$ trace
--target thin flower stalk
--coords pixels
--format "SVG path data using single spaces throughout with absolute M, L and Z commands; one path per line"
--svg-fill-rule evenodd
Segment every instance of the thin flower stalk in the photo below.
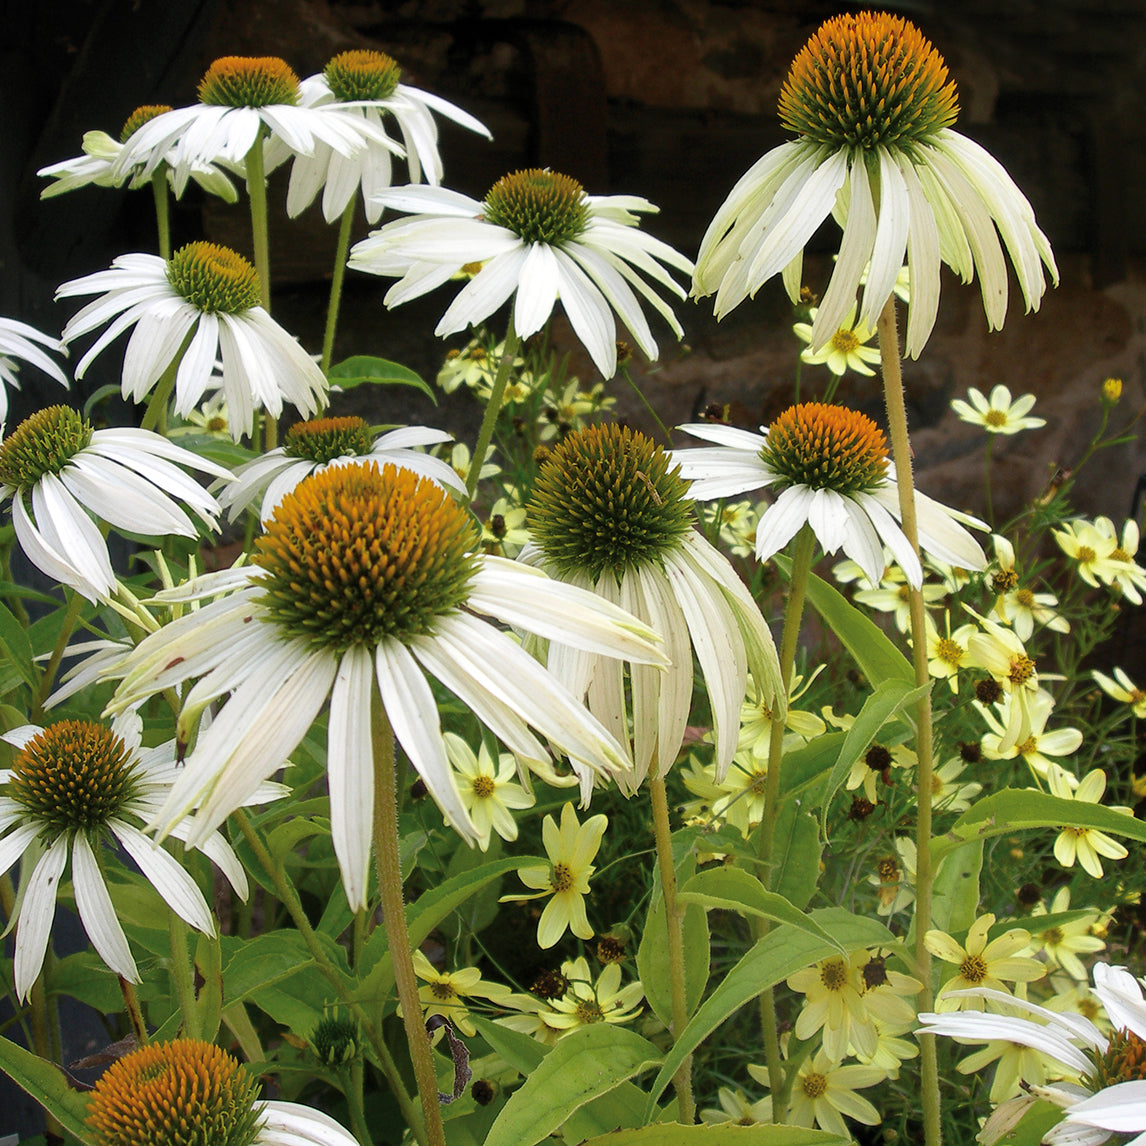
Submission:
M 343 212 L 340 223 L 331 281 L 320 367 L 324 375 L 329 375 L 336 332 L 341 303 L 342 291 L 346 268 L 350 237 L 358 201 L 353 197 Z
M 664 776 L 654 761 L 649 783 L 657 857 L 665 915 L 668 944 L 673 1035 L 674 1040 L 679 1038 L 688 1022 L 684 950 L 683 913 L 677 896 L 677 883 L 673 858 L 668 801 Z M 692 1057 L 691 1053 L 682 1062 L 672 1080 L 679 1106 L 679 1120 L 689 1126 L 695 1121 L 696 1108 L 692 1084 Z
M 239 808 L 231 814 L 246 842 L 274 886 L 276 896 L 286 909 L 320 972 L 359 1025 L 379 1059 L 384 1075 L 406 1123 L 410 1127 L 419 1146 L 428 1146 L 423 1123 L 406 1089 L 387 1044 L 379 1035 L 372 1020 L 357 1000 L 347 997 L 344 977 L 333 964 L 307 917 L 296 890 L 286 875 L 282 865 L 276 862 L 243 809 Z
M 466 483 L 467 498 L 472 502 L 483 463 L 487 455 L 507 384 L 520 344 L 520 340 L 511 322 L 508 326 L 503 346 L 503 351 L 474 449 Z
M 931 921 L 932 888 L 934 879 L 930 849 L 932 810 L 932 713 L 929 686 L 930 678 L 926 646 L 926 620 L 921 586 L 909 585 L 909 597 L 913 663 L 916 685 L 926 690 L 916 707 L 917 802 L 916 951 L 917 974 L 924 984 L 919 1001 L 920 1010 L 931 1009 L 930 955 L 923 941 Z M 918 553 L 918 534 L 910 447 L 900 362 L 895 301 L 893 294 L 884 305 L 876 325 L 893 460 L 896 466 L 903 532 Z M 938 1064 L 934 1037 L 922 1036 L 920 1042 L 921 1099 L 926 1146 L 939 1146 L 941 1139 Z
M 371 738 L 375 775 L 374 841 L 381 910 L 392 960 L 396 988 L 423 1113 L 426 1146 L 445 1146 L 445 1135 L 429 1038 L 423 1020 L 405 913 L 399 847 L 397 794 L 394 764 L 394 739 L 383 702 L 375 686 L 371 704 Z
M 801 527 L 794 544 L 791 573 L 779 653 L 783 697 L 789 696 L 794 671 L 795 655 L 802 619 L 807 585 L 814 557 L 816 537 L 810 525 L 806 524 Z M 772 866 L 776 822 L 779 803 L 783 745 L 786 722 L 780 718 L 771 722 L 764 816 L 758 841 L 758 852 L 765 878 L 770 886 L 775 882 Z M 786 1091 L 773 989 L 769 988 L 761 993 L 761 1020 L 770 1088 L 775 1096 Z M 783 1121 L 786 1107 L 784 1103 L 773 1103 L 773 1121 Z M 756 939 L 764 938 L 769 929 L 769 921 L 761 919 L 756 924 Z
M 166 260 L 171 258 L 171 251 L 169 197 L 167 170 L 165 166 L 161 166 L 150 176 L 155 205 L 157 226 L 157 247 L 159 256 Z

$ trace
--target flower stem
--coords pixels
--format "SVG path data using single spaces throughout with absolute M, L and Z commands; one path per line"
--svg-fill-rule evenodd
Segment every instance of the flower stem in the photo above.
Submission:
M 320 365 L 323 374 L 328 376 L 340 309 L 343 282 L 345 275 L 348 248 L 358 200 L 353 196 L 342 214 L 340 225 L 329 295 L 321 361 Z
M 347 1103 L 351 1128 L 361 1146 L 373 1146 L 374 1139 L 366 1122 L 363 1099 L 364 1065 L 362 1057 L 356 1057 L 349 1067 L 340 1068 L 338 1074 Z
M 141 1046 L 146 1044 L 149 1038 L 145 1021 L 143 1017 L 138 998 L 134 985 L 122 976 L 118 976 L 127 1014 L 137 1041 Z
M 169 214 L 168 167 L 165 162 L 161 162 L 150 178 L 155 203 L 158 249 L 159 255 L 166 261 L 171 259 L 171 247 Z
M 779 805 L 786 704 L 794 672 L 795 656 L 802 620 L 807 584 L 815 552 L 815 534 L 806 523 L 796 536 L 779 655 L 783 694 L 773 706 L 774 712 L 770 732 L 765 806 L 758 839 L 758 851 L 764 880 L 769 888 L 774 888 L 773 858 L 776 822 Z M 773 989 L 767 988 L 760 996 L 761 1021 L 770 1090 L 774 1096 L 780 1096 L 784 1089 L 784 1077 Z M 757 941 L 769 932 L 769 922 L 762 919 L 757 921 L 754 930 Z M 773 1104 L 773 1122 L 782 1121 L 784 1116 L 783 1104 L 775 1097 Z
M 67 589 L 68 600 L 64 617 L 48 663 L 45 667 L 41 676 L 38 694 L 29 715 L 30 722 L 38 724 L 43 716 L 47 699 L 50 693 L 61 661 L 84 603 L 84 598 L 79 594 Z
M 683 915 L 677 896 L 677 883 L 673 857 L 667 793 L 664 776 L 650 774 L 649 787 L 653 815 L 654 833 L 666 922 L 669 956 L 673 1038 L 677 1040 L 687 1024 L 688 1014 L 684 957 Z M 688 1055 L 682 1062 L 672 1081 L 677 1098 L 680 1122 L 690 1126 L 695 1120 L 695 1104 L 692 1085 L 692 1056 Z
M 41 1059 L 59 1064 L 61 1059 L 53 1050 L 54 1041 L 51 1037 L 47 994 L 44 987 L 44 978 L 42 970 L 30 991 L 29 1000 L 32 1041 L 32 1049 Z M 48 1110 L 44 1108 L 45 1129 L 49 1137 L 55 1135 L 60 1142 L 64 1140 L 62 1126 Z
M 430 1146 L 445 1146 L 445 1136 L 430 1042 L 422 1016 L 422 1006 L 418 995 L 403 897 L 399 849 L 397 793 L 395 783 L 393 733 L 381 698 L 375 688 L 371 708 L 371 728 L 374 765 L 374 843 L 381 908 L 395 980 L 425 1123 L 426 1139 Z M 475 454 L 475 461 L 480 461 L 481 454 Z
M 487 454 L 501 406 L 508 378 L 521 343 L 510 320 L 503 346 L 503 353 L 471 459 L 471 464 L 466 484 L 467 497 L 472 503 L 482 466 Z
M 420 1146 L 428 1146 L 423 1122 L 405 1087 L 389 1049 L 361 1004 L 350 996 L 346 983 L 332 962 L 304 912 L 297 892 L 269 851 L 242 809 L 236 809 L 232 816 L 256 858 L 273 883 L 277 897 L 285 907 L 320 972 L 331 985 L 341 1002 L 346 1005 L 359 1024 L 380 1061 L 385 1077 L 405 1120 Z
M 188 949 L 188 927 L 175 911 L 168 910 L 168 927 L 171 952 L 171 973 L 182 1016 L 183 1036 L 190 1039 L 199 1039 L 201 1035 L 200 1018 L 195 991 L 193 961 Z
M 271 309 L 271 290 L 269 252 L 269 240 L 266 183 L 263 158 L 263 130 L 260 129 L 258 136 L 245 157 L 245 168 L 251 220 L 253 248 L 255 267 L 259 282 L 261 306 L 269 313 Z
M 986 518 L 993 531 L 995 524 L 991 483 L 992 471 L 992 457 L 994 441 L 994 434 L 988 436 L 985 452 L 984 471 L 984 486 Z
M 923 941 L 931 925 L 931 908 L 934 877 L 930 849 L 932 810 L 932 711 L 929 691 L 918 702 L 916 715 L 917 793 L 916 845 L 917 849 L 916 891 L 916 961 L 923 988 L 919 996 L 919 1011 L 932 1009 L 931 956 Z M 886 301 L 876 326 L 893 460 L 895 466 L 903 532 L 918 554 L 919 548 L 910 445 L 900 363 L 894 295 Z M 935 1036 L 922 1034 L 917 1036 L 920 1048 L 921 1099 L 926 1146 L 939 1146 L 941 1139 L 939 1084 Z M 922 588 L 909 587 L 909 598 L 914 674 L 917 686 L 927 686 L 930 682 Z
M 666 446 L 671 447 L 672 441 L 671 433 L 667 428 L 654 407 L 644 393 L 631 376 L 627 364 L 621 363 L 619 367 L 619 371 L 625 380 L 644 406 L 646 410 L 655 422 L 664 438 Z

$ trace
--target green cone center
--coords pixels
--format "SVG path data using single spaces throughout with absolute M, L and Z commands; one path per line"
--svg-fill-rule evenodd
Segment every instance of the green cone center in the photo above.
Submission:
M 132 754 L 121 738 L 103 725 L 83 720 L 68 720 L 52 724 L 33 737 L 15 759 L 6 793 L 26 810 L 29 819 L 45 826 L 45 834 L 54 836 L 64 832 L 97 829 L 122 810 L 137 788 Z
M 204 241 L 195 241 L 174 252 L 167 265 L 167 275 L 172 288 L 190 303 L 206 313 L 238 314 L 260 305 L 260 284 L 256 269 L 245 258 L 227 247 Z
M 287 433 L 284 443 L 284 452 L 287 456 L 307 460 L 321 464 L 346 456 L 363 456 L 370 453 L 374 441 L 369 424 L 361 417 L 345 416 L 310 420 L 294 424 Z
M 491 189 L 484 200 L 484 217 L 490 222 L 511 230 L 527 242 L 537 242 L 555 245 L 576 238 L 584 229 L 588 215 L 588 206 L 582 186 L 571 177 L 544 169 L 533 168 L 503 176 Z
M 298 105 L 300 92 L 298 76 L 285 61 L 277 57 L 251 57 L 227 56 L 214 61 L 199 83 L 198 92 L 202 104 L 233 107 L 259 107 L 271 105 Z
M 77 410 L 64 406 L 52 406 L 40 410 L 26 419 L 0 445 L 0 483 L 18 489 L 27 489 L 48 473 L 59 474 L 75 454 L 90 444 L 93 429 Z
M 595 583 L 607 571 L 619 580 L 626 570 L 663 562 L 664 556 L 673 550 L 692 527 L 691 504 L 687 497 L 688 482 L 680 477 L 668 454 L 644 435 L 619 425 L 594 426 L 568 435 L 554 447 L 541 467 L 528 508 L 534 539 L 560 575 L 582 574 Z
M 337 101 L 344 102 L 384 100 L 393 94 L 401 79 L 401 69 L 394 59 L 382 52 L 370 50 L 352 50 L 338 54 L 329 61 L 324 69 L 324 76 L 331 91 Z

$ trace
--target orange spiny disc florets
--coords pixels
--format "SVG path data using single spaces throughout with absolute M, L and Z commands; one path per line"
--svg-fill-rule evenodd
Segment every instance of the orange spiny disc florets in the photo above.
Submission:
M 250 1146 L 259 1134 L 259 1111 L 254 1102 L 257 1086 L 237 1060 L 220 1048 L 199 1040 L 180 1039 L 169 1042 L 148 1044 L 113 1063 L 96 1083 L 89 1100 L 86 1122 L 99 1146 L 199 1146 L 205 1145 Z
M 263 603 L 272 618 L 287 634 L 341 653 L 354 644 L 376 647 L 386 636 L 402 640 L 432 632 L 439 617 L 464 603 L 475 564 L 476 529 L 469 514 L 432 481 L 390 464 L 380 468 L 372 463 L 333 466 L 304 480 L 278 505 L 252 560 L 265 571 Z
M 295 105 L 299 102 L 299 81 L 297 75 L 283 59 L 276 57 L 252 57 L 226 56 L 215 60 L 204 75 L 198 87 L 199 99 L 203 104 L 236 107 L 257 107 L 280 104 Z
M 812 402 L 790 407 L 771 424 L 761 458 L 791 485 L 803 485 L 815 489 L 829 489 L 844 495 L 876 488 L 883 482 L 887 467 L 885 436 L 872 420 L 863 414 L 844 407 Z
M 840 16 L 826 22 L 798 54 L 783 86 L 778 110 L 786 127 L 816 142 L 840 148 L 906 147 L 954 124 L 958 110 L 956 88 L 940 55 L 918 29 L 902 18 L 884 13 L 865 12 Z

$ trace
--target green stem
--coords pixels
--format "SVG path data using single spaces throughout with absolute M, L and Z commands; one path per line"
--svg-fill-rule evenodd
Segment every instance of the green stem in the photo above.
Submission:
M 269 314 L 271 310 L 271 291 L 268 218 L 266 187 L 262 146 L 264 130 L 260 129 L 259 135 L 245 157 L 245 168 L 251 220 L 254 261 L 259 283 L 261 305 Z
M 393 733 L 380 696 L 375 688 L 371 708 L 371 731 L 374 766 L 374 841 L 381 910 L 394 972 L 394 978 L 425 1122 L 426 1139 L 430 1146 L 445 1146 L 445 1135 L 430 1042 L 423 1020 L 405 913 L 399 850 L 397 793 L 395 783 Z M 507 355 L 512 356 L 507 337 Z M 474 459 L 480 463 L 481 453 Z
M 148 1033 L 134 985 L 122 976 L 118 977 L 125 1004 L 125 1008 L 137 1041 L 142 1046 L 148 1042 Z
M 171 246 L 169 212 L 168 165 L 162 161 L 151 176 L 151 181 L 156 213 L 158 248 L 159 254 L 165 261 L 171 259 Z
M 67 589 L 69 597 L 64 618 L 49 660 L 41 676 L 39 690 L 29 717 L 31 723 L 39 724 L 43 716 L 47 699 L 51 692 L 57 671 L 83 606 L 84 598 L 79 594 Z
M 994 531 L 995 523 L 992 492 L 992 460 L 994 440 L 994 435 L 990 434 L 988 438 L 985 451 L 984 472 L 984 486 L 986 517 L 988 523 Z
M 402 1081 L 396 1064 L 388 1048 L 361 1004 L 349 995 L 345 981 L 329 957 L 308 919 L 295 889 L 256 831 L 245 811 L 238 809 L 231 815 L 259 863 L 272 881 L 278 898 L 286 909 L 321 973 L 358 1022 L 378 1058 L 388 1083 L 405 1120 L 420 1146 L 428 1146 L 422 1121 Z
M 327 310 L 326 324 L 320 365 L 325 376 L 329 374 L 335 336 L 339 315 L 349 242 L 357 205 L 357 197 L 352 197 L 341 218 Z
M 188 948 L 188 927 L 173 909 L 168 912 L 168 927 L 171 952 L 171 974 L 182 1017 L 183 1036 L 190 1039 L 201 1039 L 201 1025 L 194 984 L 194 969 L 193 960 Z
M 513 363 L 520 345 L 511 318 L 503 345 L 503 353 L 471 459 L 471 464 L 466 486 L 468 500 L 472 502 L 481 470 L 488 451 Z
M 671 447 L 672 443 L 671 433 L 666 427 L 659 415 L 644 393 L 632 378 L 626 364 L 620 364 L 619 370 L 625 380 L 643 404 L 646 410 L 655 422 L 662 434 L 666 445 Z
M 917 774 L 916 960 L 923 986 L 918 999 L 920 1012 L 932 1008 L 931 957 L 923 941 L 931 925 L 931 908 L 934 877 L 930 848 L 932 813 L 932 711 L 929 691 L 917 704 Z M 876 326 L 893 459 L 896 469 L 902 529 L 915 551 L 919 552 L 911 454 L 899 354 L 894 295 L 886 301 Z M 936 1043 L 934 1035 L 918 1034 L 920 1048 L 921 1100 L 926 1146 L 941 1144 L 940 1101 Z M 914 673 L 916 685 L 924 687 L 930 684 L 922 588 L 910 587 L 909 598 Z
M 796 536 L 792 557 L 792 566 L 784 617 L 779 660 L 783 693 L 780 704 L 774 704 L 774 714 L 770 729 L 769 750 L 764 816 L 758 839 L 758 851 L 764 880 L 769 888 L 774 885 L 773 858 L 776 821 L 780 798 L 783 742 L 786 725 L 784 715 L 794 672 L 795 656 L 802 620 L 807 584 L 815 553 L 815 534 L 806 523 Z M 769 988 L 761 993 L 761 1021 L 770 1088 L 773 1095 L 773 1122 L 782 1121 L 785 1113 L 780 1097 L 784 1090 L 784 1076 L 773 989 Z M 758 920 L 754 930 L 758 940 L 769 931 L 768 920 Z
M 29 994 L 29 1004 L 33 1050 L 42 1059 L 48 1062 L 60 1063 L 58 1056 L 53 1053 L 53 1041 L 50 1034 L 50 1025 L 47 998 L 42 970 Z M 46 1108 L 44 1108 L 45 1127 L 50 1141 L 53 1133 L 60 1142 L 64 1140 L 62 1126 Z
M 656 849 L 665 913 L 669 956 L 673 1038 L 677 1040 L 687 1024 L 688 1015 L 684 955 L 683 915 L 677 895 L 677 883 L 673 857 L 667 793 L 663 775 L 650 775 L 649 784 Z M 687 1125 L 694 1124 L 696 1111 L 692 1083 L 692 1055 L 684 1059 L 673 1078 L 673 1083 L 678 1102 L 679 1121 Z
M 185 349 L 192 336 L 190 333 L 183 346 L 170 362 L 160 377 L 147 400 L 146 407 L 140 428 L 147 430 L 153 430 L 165 436 L 167 430 L 168 402 L 174 388 L 178 369 Z
M 346 1097 L 351 1128 L 361 1146 L 373 1146 L 374 1139 L 366 1122 L 363 1095 L 364 1073 L 364 1064 L 361 1057 L 356 1057 L 348 1068 L 342 1068 L 338 1072 L 344 1095 Z

